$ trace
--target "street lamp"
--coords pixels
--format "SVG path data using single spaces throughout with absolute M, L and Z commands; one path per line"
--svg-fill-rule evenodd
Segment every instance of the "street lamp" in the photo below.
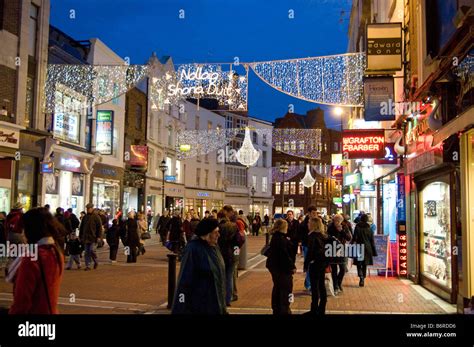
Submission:
M 252 216 L 254 219 L 255 214 L 254 209 L 254 196 L 256 192 L 256 191 L 255 187 L 252 186 L 251 190 L 252 198 L 251 203 L 252 201 Z
M 287 164 L 283 163 L 282 163 L 279 168 L 280 173 L 283 175 L 282 182 L 283 184 L 281 189 L 282 197 L 282 215 L 283 217 L 284 209 L 284 189 L 285 175 L 288 171 L 289 170 L 289 166 Z
M 160 164 L 159 168 L 162 172 L 163 173 L 162 188 L 162 216 L 164 216 L 165 206 L 165 173 L 168 169 L 168 167 L 164 158 Z

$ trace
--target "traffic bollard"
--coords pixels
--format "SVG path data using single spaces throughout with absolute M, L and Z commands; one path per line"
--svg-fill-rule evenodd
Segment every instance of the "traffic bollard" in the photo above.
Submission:
M 167 309 L 171 309 L 174 299 L 174 295 L 176 288 L 176 270 L 177 254 L 172 253 L 167 255 L 167 256 L 169 260 L 168 275 L 168 302 Z

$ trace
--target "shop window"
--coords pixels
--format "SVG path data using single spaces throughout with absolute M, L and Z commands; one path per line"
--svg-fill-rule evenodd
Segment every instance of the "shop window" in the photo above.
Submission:
M 281 184 L 280 182 L 276 182 L 275 185 L 275 194 L 277 195 L 281 194 Z
M 299 195 L 304 195 L 304 186 L 302 182 L 299 182 Z
M 448 184 L 443 182 L 434 182 L 429 184 L 422 190 L 421 195 L 420 217 L 421 231 L 420 239 L 421 241 L 421 272 L 427 277 L 435 282 L 447 287 L 451 289 L 451 225 L 450 220 L 451 216 L 450 199 L 450 189 Z
M 284 182 L 284 194 L 289 194 L 289 182 Z
M 268 177 L 264 176 L 263 178 L 262 176 L 262 192 L 265 193 L 267 192 L 268 188 Z
M 295 195 L 296 193 L 296 182 L 290 182 L 290 195 Z

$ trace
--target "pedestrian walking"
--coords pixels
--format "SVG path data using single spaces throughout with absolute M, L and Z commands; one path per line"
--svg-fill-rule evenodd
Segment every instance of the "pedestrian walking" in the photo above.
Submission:
M 137 255 L 140 244 L 139 228 L 137 220 L 135 217 L 135 213 L 132 209 L 132 211 L 128 212 L 127 216 L 128 218 L 124 224 L 125 246 L 129 248 L 127 248 L 127 263 L 136 263 L 137 259 Z
M 240 257 L 246 255 L 241 252 L 246 240 L 245 226 L 242 220 L 237 218 L 237 216 L 234 212 L 229 218 L 230 222 L 235 224 L 237 228 L 236 235 L 236 246 L 234 246 L 233 259 L 233 287 L 231 301 L 238 301 L 238 289 L 237 285 L 238 275 L 238 270 L 240 262 Z
M 314 218 L 310 218 L 308 222 L 308 229 L 309 231 L 307 244 L 308 249 L 306 258 L 304 264 L 304 271 L 308 273 L 310 278 L 312 299 L 311 300 L 311 314 L 324 315 L 327 301 L 327 294 L 325 284 L 325 271 L 329 264 L 329 261 L 325 254 L 325 245 L 329 242 L 329 238 L 327 234 L 321 218 L 318 217 Z
M 218 248 L 219 230 L 217 218 L 208 218 L 202 220 L 198 225 L 195 232 L 197 236 L 189 242 L 184 250 L 177 286 L 176 294 L 172 308 L 172 314 L 210 314 L 215 315 L 227 313 L 225 297 L 225 266 L 223 258 Z
M 106 240 L 109 247 L 109 259 L 111 263 L 116 263 L 116 261 L 120 240 L 121 231 L 123 227 L 123 223 L 122 220 L 119 220 L 115 219 L 112 221 L 112 225 L 108 230 L 106 234 Z
M 230 219 L 234 213 L 233 209 L 230 205 L 226 205 L 218 214 L 220 236 L 218 241 L 220 250 L 225 263 L 226 293 L 226 305 L 230 307 L 231 303 L 233 290 L 233 285 L 234 257 L 234 252 L 238 249 L 237 238 L 237 232 L 238 232 L 236 223 L 231 221 Z
M 61 282 L 63 274 L 64 264 L 64 257 L 62 251 L 57 242 L 60 235 L 64 233 L 63 226 L 44 208 L 34 208 L 25 213 L 22 219 L 24 227 L 25 236 L 29 244 L 37 245 L 37 259 L 30 257 L 25 257 L 17 258 L 19 265 L 15 267 L 16 271 L 10 271 L 6 280 L 14 284 L 13 291 L 13 302 L 8 313 L 13 314 L 58 314 L 58 302 Z
M 359 257 L 354 258 L 354 264 L 356 264 L 359 278 L 360 278 L 359 285 L 361 287 L 365 286 L 365 281 L 367 270 L 367 265 L 373 265 L 373 257 L 377 256 L 377 253 L 374 240 L 373 232 L 372 232 L 368 223 L 368 216 L 364 214 L 360 216 L 360 222 L 356 226 L 354 231 L 353 242 L 354 244 L 363 246 L 364 253 L 359 255 Z
M 299 236 L 298 239 L 301 243 L 303 251 L 303 256 L 305 261 L 306 261 L 308 250 L 308 239 L 309 229 L 308 224 L 310 219 L 318 218 L 318 213 L 315 206 L 312 205 L 308 207 L 308 212 L 303 221 L 299 226 L 298 229 Z M 309 291 L 311 290 L 311 285 L 310 281 L 309 272 L 306 272 L 306 275 L 304 285 L 305 289 Z
M 69 255 L 69 259 L 66 268 L 66 270 L 70 270 L 74 262 L 77 266 L 77 269 L 81 269 L 81 260 L 80 260 L 83 249 L 81 241 L 80 241 L 75 232 L 72 232 L 69 237 L 68 241 L 67 242 L 67 247 Z
M 59 223 L 63 225 L 66 234 L 59 237 L 58 242 L 58 243 L 64 250 L 65 243 L 69 236 L 73 231 L 72 226 L 70 221 L 64 214 L 64 209 L 60 207 L 57 207 L 55 217 Z
M 294 260 L 292 254 L 293 251 L 291 242 L 287 236 L 288 224 L 286 220 L 282 219 L 276 219 L 270 232 L 272 236 L 267 254 L 268 257 L 266 265 L 271 274 L 273 283 L 272 296 L 272 310 L 274 315 L 278 315 L 291 314 L 290 304 L 291 296 L 293 289 L 293 275 L 296 271 Z
M 169 211 L 165 211 L 165 212 L 160 218 L 157 226 L 156 233 L 160 235 L 160 240 L 164 246 L 167 239 L 167 237 L 169 229 L 169 223 L 170 219 L 169 215 Z
M 92 260 L 94 263 L 94 269 L 97 269 L 98 265 L 99 265 L 98 258 L 96 253 L 97 243 L 102 240 L 102 223 L 101 219 L 97 213 L 94 209 L 94 204 L 88 203 L 86 207 L 87 214 L 84 216 L 80 225 L 80 232 L 79 237 L 84 246 L 85 256 L 85 270 L 87 271 L 91 270 L 90 266 Z
M 138 212 L 138 223 L 139 241 L 139 245 L 138 254 L 144 255 L 146 251 L 145 246 L 145 240 L 141 237 L 144 233 L 148 232 L 148 224 L 144 214 L 142 212 Z
M 342 282 L 346 271 L 348 259 L 343 250 L 342 254 L 333 254 L 333 256 L 330 260 L 331 266 L 331 271 L 333 283 L 334 291 L 336 295 L 344 290 L 342 288 Z M 343 224 L 344 218 L 342 215 L 336 214 L 329 225 L 327 231 L 328 235 L 335 238 L 340 244 L 344 245 L 352 240 L 352 236 L 348 228 Z M 335 249 L 336 247 L 331 248 Z
M 171 251 L 178 255 L 178 259 L 181 259 L 181 254 L 184 247 L 185 242 L 185 237 L 184 232 L 182 226 L 182 222 L 181 217 L 178 211 L 175 211 L 174 214 L 169 223 L 169 230 L 168 234 L 167 239 L 171 244 Z
M 9 214 L 7 216 L 5 222 L 5 232 L 7 236 L 8 241 L 13 244 L 17 244 L 26 243 L 23 228 L 23 219 L 22 221 L 23 213 L 23 205 L 20 203 L 15 203 Z
M 294 213 L 291 209 L 287 211 L 287 216 L 286 220 L 288 225 L 287 237 L 288 237 L 291 243 L 291 247 L 292 251 L 291 254 L 294 262 L 296 262 L 296 256 L 298 249 L 299 244 L 299 240 L 298 229 L 299 225 L 298 221 L 294 218 Z
M 71 226 L 73 231 L 76 232 L 79 227 L 80 223 L 80 221 L 77 216 L 73 213 L 73 209 L 72 208 L 68 208 L 67 210 L 68 214 L 68 217 L 67 217 L 70 221 Z
M 150 229 L 151 223 L 152 225 L 153 215 L 153 211 L 152 213 L 151 209 L 148 209 L 146 217 L 147 221 L 147 231 L 151 230 Z
M 252 221 L 252 233 L 254 236 L 258 236 L 259 234 L 259 232 L 262 226 L 262 221 L 258 211 Z
M 194 233 L 191 228 L 191 214 L 188 212 L 186 212 L 185 217 L 183 221 L 182 228 L 186 238 L 186 239 L 188 243 L 191 239 Z

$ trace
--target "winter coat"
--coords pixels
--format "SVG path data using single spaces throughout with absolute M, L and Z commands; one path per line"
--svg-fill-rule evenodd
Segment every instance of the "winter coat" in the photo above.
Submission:
M 338 230 L 334 224 L 335 223 L 330 223 L 328 227 L 327 232 L 329 236 L 334 238 L 335 245 L 333 245 L 337 247 L 339 243 L 343 245 L 347 242 L 351 241 L 352 236 L 349 230 L 346 226 L 342 224 L 341 230 Z M 330 264 L 341 264 L 346 262 L 347 258 L 342 254 L 339 256 L 334 256 L 330 258 Z M 330 241 L 332 246 L 333 241 Z
M 355 226 L 354 235 L 352 241 L 352 243 L 364 245 L 364 254 L 363 259 L 359 260 L 358 258 L 354 258 L 354 264 L 360 264 L 373 265 L 373 257 L 377 256 L 373 233 L 368 223 L 360 222 Z
M 199 224 L 200 220 L 197 218 L 192 218 L 190 222 L 190 224 L 191 234 L 194 235 L 198 224 Z
M 62 214 L 56 214 L 55 218 L 59 221 L 58 222 L 62 224 L 65 230 L 67 235 L 68 235 L 73 232 L 73 227 L 72 229 L 71 221 Z
M 142 234 L 148 232 L 148 224 L 146 220 L 144 219 L 142 220 L 138 220 L 138 232 L 141 244 L 144 244 L 144 240 L 141 239 Z
M 308 237 L 309 231 L 308 226 L 309 220 L 309 216 L 306 216 L 303 221 L 299 226 L 298 229 L 298 233 L 299 235 L 298 240 L 301 242 L 302 246 L 308 246 Z
M 292 244 L 288 238 L 287 235 L 279 232 L 275 232 L 271 238 L 268 256 L 266 264 L 266 267 L 272 272 L 287 274 L 292 274 L 295 267 L 296 269 L 292 253 Z
M 26 241 L 23 232 L 23 224 L 22 219 L 23 213 L 21 209 L 11 210 L 11 211 L 7 216 L 4 225 L 5 231 L 6 237 L 7 235 L 7 240 L 13 243 L 25 243 Z
M 289 237 L 293 244 L 298 244 L 299 235 L 298 234 L 298 230 L 299 224 L 297 220 L 295 219 L 294 218 L 291 222 L 289 219 L 286 219 L 288 226 L 287 237 Z
M 206 241 L 199 238 L 195 238 L 189 242 L 185 248 L 181 262 L 179 278 L 177 284 L 177 288 L 172 309 L 172 314 L 226 314 L 225 287 L 225 265 L 221 254 L 218 248 L 210 246 Z
M 17 272 L 13 292 L 13 303 L 9 311 L 10 314 L 58 314 L 58 301 L 64 265 L 64 259 L 63 255 L 54 244 L 38 245 L 38 259 L 35 260 L 30 257 L 26 257 L 22 258 L 21 263 Z M 45 281 L 44 282 L 41 272 L 42 267 Z M 48 303 L 48 296 L 49 300 L 50 306 Z
M 161 216 L 158 221 L 157 227 L 156 231 L 157 230 L 161 235 L 162 233 L 166 235 L 169 229 L 169 223 L 171 218 L 167 216 Z
M 182 224 L 182 227 L 184 234 L 185 232 L 186 240 L 190 240 L 193 234 L 194 234 L 191 228 L 191 222 L 188 220 L 184 220 Z
M 98 238 L 102 238 L 102 223 L 100 218 L 98 214 L 93 212 L 94 213 L 88 213 L 84 216 L 80 225 L 80 231 L 79 236 L 81 240 L 84 244 L 89 244 L 96 243 Z
M 77 217 L 74 213 L 71 213 L 69 217 L 69 218 L 71 225 L 73 231 L 77 231 L 75 230 L 79 227 L 80 223 L 79 219 Z
M 237 237 L 238 229 L 236 223 L 230 222 L 231 221 L 222 220 L 219 224 L 219 230 L 220 236 L 218 240 L 219 247 L 223 258 L 226 265 L 226 267 L 233 265 L 235 247 L 239 247 L 238 244 Z
M 325 250 L 326 244 L 332 242 L 332 239 L 326 236 L 319 232 L 312 231 L 308 235 L 307 241 L 308 243 L 308 252 L 306 258 L 304 262 L 304 270 L 307 272 L 310 266 L 315 267 L 322 269 L 326 268 L 329 264 L 329 259 L 330 258 L 326 257 Z
M 76 239 L 67 241 L 67 248 L 70 255 L 79 255 L 82 253 L 83 249 L 82 245 L 79 239 L 77 237 Z
M 169 237 L 169 241 L 173 242 L 177 242 L 182 241 L 182 235 L 183 231 L 182 226 L 182 222 L 180 217 L 174 217 L 170 220 L 169 225 L 169 233 L 170 231 Z
M 140 243 L 140 240 L 138 224 L 137 220 L 133 218 L 129 218 L 124 224 L 123 228 L 125 229 L 125 242 L 126 246 L 131 247 L 129 248 L 139 247 Z
M 119 224 L 121 225 L 112 225 L 108 230 L 106 233 L 106 240 L 109 246 L 118 246 L 121 233 L 120 230 L 122 226 L 122 223 Z

